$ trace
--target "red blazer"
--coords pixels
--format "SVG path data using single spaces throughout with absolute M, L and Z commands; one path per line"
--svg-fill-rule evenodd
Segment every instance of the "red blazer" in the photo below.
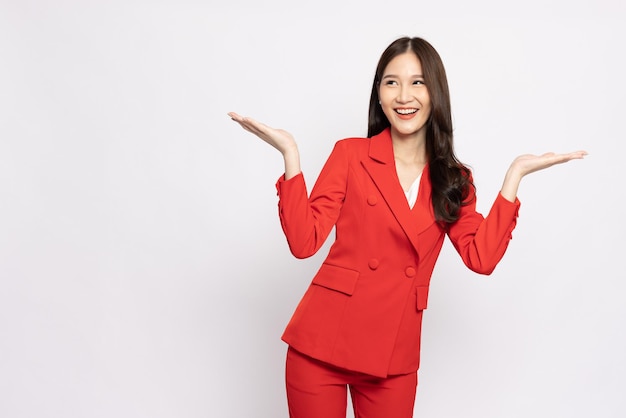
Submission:
M 418 370 L 422 314 L 427 305 L 430 279 L 446 233 L 468 267 L 477 273 L 490 274 L 505 252 L 517 219 L 519 202 L 511 203 L 499 194 L 486 218 L 475 211 L 475 199 L 461 210 L 459 220 L 446 227 L 435 221 L 431 200 L 431 185 L 428 168 L 424 169 L 416 203 L 411 210 L 397 177 L 390 134 L 387 130 L 372 138 L 351 138 L 337 142 L 309 197 L 302 173 L 286 181 L 282 178 L 277 182 L 280 220 L 291 251 L 298 258 L 310 257 L 321 247 L 332 228 L 336 225 L 336 239 L 326 258 L 300 302 L 283 335 L 283 340 L 295 349 L 312 357 L 343 368 L 382 377 L 413 372 Z

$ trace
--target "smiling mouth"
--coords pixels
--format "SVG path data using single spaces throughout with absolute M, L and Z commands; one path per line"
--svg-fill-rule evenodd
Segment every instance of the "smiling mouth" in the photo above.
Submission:
M 410 115 L 415 113 L 419 110 L 415 108 L 411 108 L 413 109 L 395 109 L 395 112 L 401 115 Z

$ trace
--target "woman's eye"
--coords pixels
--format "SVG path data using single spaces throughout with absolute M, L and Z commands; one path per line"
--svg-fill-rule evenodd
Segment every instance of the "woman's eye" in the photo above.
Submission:
M 397 82 L 394 80 L 390 80 L 386 81 L 385 85 L 391 86 L 393 85 L 397 85 Z
M 415 85 L 421 85 L 425 84 L 423 80 L 416 80 L 412 83 Z

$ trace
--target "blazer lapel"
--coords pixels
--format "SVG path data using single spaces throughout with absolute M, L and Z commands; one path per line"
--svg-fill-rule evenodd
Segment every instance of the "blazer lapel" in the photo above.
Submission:
M 418 197 L 412 212 L 397 176 L 390 133 L 389 128 L 370 139 L 369 158 L 360 161 L 386 202 L 394 216 L 404 231 L 416 251 L 418 250 L 418 235 L 434 222 L 434 218 L 430 198 L 431 186 L 427 166 L 424 170 L 420 184 Z

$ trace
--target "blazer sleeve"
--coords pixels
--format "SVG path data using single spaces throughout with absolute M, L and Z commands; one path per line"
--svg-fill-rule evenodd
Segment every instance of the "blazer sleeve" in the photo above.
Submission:
M 504 254 L 512 237 L 512 232 L 516 225 L 520 204 L 518 199 L 514 202 L 510 202 L 499 193 L 494 202 L 489 213 L 486 218 L 476 211 L 476 198 L 472 199 L 471 203 L 461 208 L 459 219 L 448 227 L 448 235 L 453 245 L 463 260 L 466 266 L 475 272 L 482 274 L 491 274 Z
M 348 169 L 348 157 L 344 141 L 338 141 L 324 166 L 312 190 L 310 197 L 307 196 L 307 189 L 302 172 L 289 180 L 284 180 L 284 175 L 277 181 L 276 186 L 279 198 L 278 208 L 281 225 L 286 237 L 290 250 L 295 257 L 300 258 L 310 257 L 318 251 L 325 241 L 337 220 L 344 200 Z

